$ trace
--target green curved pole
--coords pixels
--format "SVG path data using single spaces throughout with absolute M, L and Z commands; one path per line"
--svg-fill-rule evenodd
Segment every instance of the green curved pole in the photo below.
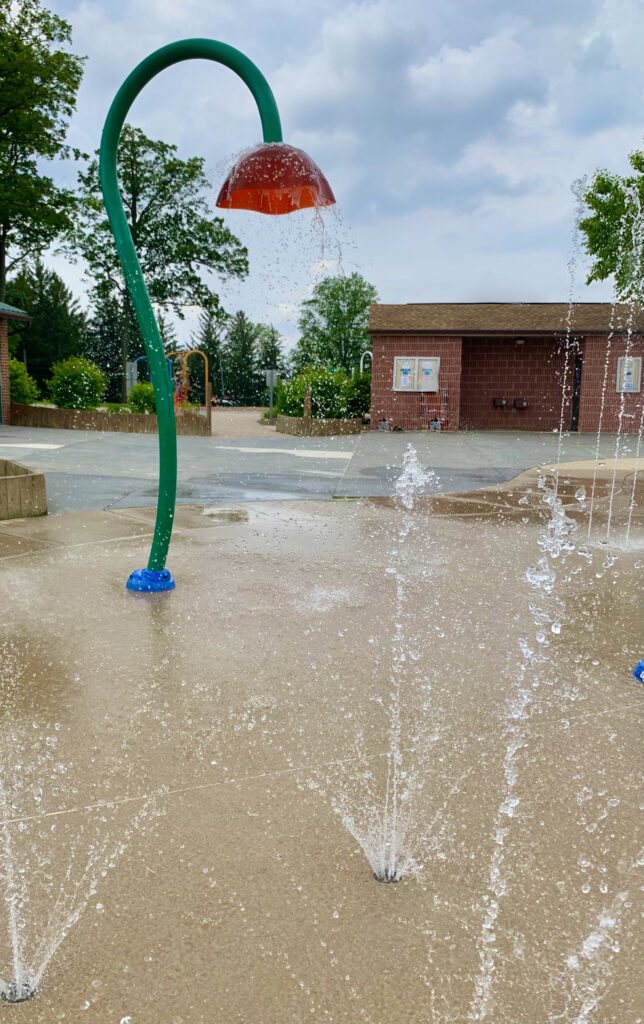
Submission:
M 156 398 L 159 444 L 159 490 L 155 528 L 148 564 L 150 570 L 162 570 L 165 565 L 172 531 L 176 494 L 177 463 L 176 434 L 172 388 L 165 369 L 165 356 L 159 331 L 125 215 L 118 185 L 117 168 L 118 145 L 122 128 L 133 101 L 146 84 L 161 71 L 174 64 L 188 59 L 207 59 L 229 67 L 246 83 L 255 99 L 261 120 L 264 142 L 282 142 L 280 118 L 272 91 L 259 69 L 240 51 L 226 44 L 213 40 L 196 38 L 179 41 L 158 49 L 141 62 L 128 76 L 115 96 L 106 118 L 101 139 L 99 170 L 104 203 L 127 285 L 144 341 Z

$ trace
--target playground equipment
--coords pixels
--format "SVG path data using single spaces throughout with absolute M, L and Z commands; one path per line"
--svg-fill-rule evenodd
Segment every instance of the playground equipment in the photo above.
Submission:
M 172 365 L 170 357 L 166 357 L 166 361 L 168 369 L 169 378 L 172 380 Z M 142 361 L 146 361 L 149 362 L 147 355 L 141 355 L 134 360 L 135 365 Z
M 190 382 L 187 362 L 190 355 L 200 355 L 204 361 L 204 396 L 207 415 L 210 419 L 211 409 L 211 387 L 209 379 L 209 366 L 208 359 L 203 351 L 196 349 L 190 350 L 179 350 L 169 353 L 167 358 L 170 365 L 173 358 L 178 358 L 181 362 L 181 366 L 174 390 L 174 401 L 175 407 L 187 404 Z
M 243 154 L 237 161 L 221 189 L 217 202 L 218 207 L 252 210 L 272 215 L 333 204 L 335 200 L 326 178 L 306 153 L 283 143 L 279 113 L 268 83 L 257 67 L 240 51 L 219 41 L 196 38 L 172 43 L 153 52 L 130 73 L 115 96 L 106 118 L 101 141 L 99 168 L 104 203 L 126 281 L 146 348 L 156 399 L 159 445 L 159 492 L 154 533 L 147 568 L 134 571 L 126 582 L 128 589 L 136 591 L 160 591 L 174 589 L 175 583 L 165 565 L 172 531 L 176 494 L 177 464 L 176 433 L 172 389 L 164 371 L 165 356 L 157 322 L 149 298 L 119 192 L 117 165 L 118 144 L 123 124 L 132 104 L 143 87 L 165 68 L 188 59 L 207 59 L 229 67 L 245 82 L 255 99 L 261 120 L 264 142 Z

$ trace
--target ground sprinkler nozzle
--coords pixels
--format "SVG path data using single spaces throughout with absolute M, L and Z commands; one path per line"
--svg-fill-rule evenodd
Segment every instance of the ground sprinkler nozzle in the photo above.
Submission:
M 23 982 L 19 985 L 14 981 L 0 992 L 0 997 L 4 1003 L 21 1003 L 29 1000 L 36 994 L 36 987 L 29 982 Z
M 391 884 L 396 883 L 400 881 L 400 877 L 394 871 L 391 875 L 387 869 L 381 874 L 373 873 L 373 878 L 377 881 L 384 884 Z

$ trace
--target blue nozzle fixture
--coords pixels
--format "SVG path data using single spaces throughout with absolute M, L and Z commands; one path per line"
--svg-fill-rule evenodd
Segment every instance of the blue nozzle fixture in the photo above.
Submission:
M 154 570 L 144 568 L 134 571 L 130 576 L 127 583 L 127 589 L 132 591 L 141 592 L 161 592 L 175 589 L 175 582 L 168 569 Z
M 640 682 L 644 682 L 644 659 L 639 661 L 632 673 L 635 678 Z

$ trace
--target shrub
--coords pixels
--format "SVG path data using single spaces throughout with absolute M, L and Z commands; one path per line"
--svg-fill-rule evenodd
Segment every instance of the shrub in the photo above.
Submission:
M 347 415 L 345 393 L 347 382 L 346 374 L 341 370 L 334 371 L 320 368 L 309 368 L 288 381 L 280 383 L 277 393 L 276 411 L 284 415 L 302 417 L 304 412 L 304 401 L 307 385 L 311 390 L 311 414 L 313 418 L 320 419 L 342 418 Z
M 129 394 L 128 399 L 129 404 L 135 413 L 156 413 L 156 400 L 153 385 L 149 382 L 142 381 L 133 386 Z
M 39 391 L 36 382 L 28 373 L 25 364 L 21 361 L 12 357 L 9 362 L 10 393 L 10 397 L 13 402 L 24 404 L 29 404 L 38 400 L 39 396 Z
M 345 391 L 346 417 L 362 418 L 370 412 L 371 404 L 371 374 L 367 373 L 363 373 L 347 381 Z
M 52 366 L 52 377 L 47 383 L 52 401 L 60 408 L 79 409 L 93 409 L 102 401 L 107 385 L 107 379 L 100 367 L 81 356 L 74 356 Z

